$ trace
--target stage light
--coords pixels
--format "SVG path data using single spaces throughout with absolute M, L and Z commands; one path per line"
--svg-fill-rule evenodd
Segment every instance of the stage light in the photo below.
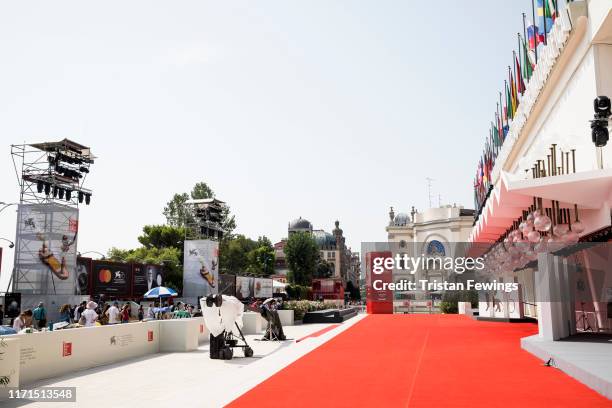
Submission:
M 607 126 L 607 121 L 598 120 L 594 120 L 591 124 L 592 134 L 592 141 L 596 147 L 601 147 L 606 146 L 609 139 L 609 132 Z
M 71 200 L 71 196 L 72 192 L 71 190 L 66 190 L 66 200 L 69 201 Z
M 91 194 L 85 194 L 85 201 L 86 205 L 89 205 L 90 203 L 91 198 Z
M 611 108 L 611 104 L 610 99 L 606 96 L 599 96 L 594 99 L 594 107 L 595 115 L 596 119 L 606 119 L 611 116 L 612 113 Z
M 83 192 L 79 191 L 78 194 L 78 201 L 79 203 L 83 203 L 84 196 Z
M 44 186 L 44 191 L 47 196 L 49 196 L 51 191 L 51 184 L 49 183 L 45 183 Z
M 63 188 L 59 188 L 58 191 L 59 198 L 62 199 L 64 198 L 64 190 Z
M 37 191 L 38 193 L 42 193 L 44 188 L 44 184 L 43 181 L 39 180 L 37 182 Z
M 82 166 L 79 168 L 80 172 L 85 173 L 89 173 L 89 169 L 86 167 Z

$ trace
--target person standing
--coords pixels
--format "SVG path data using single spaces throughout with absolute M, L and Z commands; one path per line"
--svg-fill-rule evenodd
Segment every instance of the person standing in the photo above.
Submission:
M 39 302 L 37 309 L 36 307 L 33 312 L 33 316 L 36 321 L 36 328 L 39 330 L 45 327 L 46 327 L 47 323 L 46 310 L 44 306 L 43 302 Z
M 75 308 L 74 317 L 74 321 L 78 323 L 82 314 L 86 309 L 86 301 L 82 301 L 80 305 L 79 305 Z
M 138 312 L 138 319 L 139 321 L 143 321 L 144 319 L 144 309 L 142 305 L 139 305 Z
M 120 312 L 118 306 L 118 302 L 115 301 L 111 307 L 110 307 L 106 313 L 108 317 L 108 324 L 115 324 L 120 323 L 119 316 L 120 318 Z
M 98 315 L 95 310 L 98 306 L 94 301 L 89 301 L 87 304 L 86 309 L 82 312 L 81 317 L 79 322 L 83 324 L 84 326 L 89 327 L 95 326 L 96 322 L 98 319 Z
M 129 304 L 127 303 L 123 305 L 121 312 L 121 323 L 128 323 L 129 321 L 130 312 L 129 309 Z

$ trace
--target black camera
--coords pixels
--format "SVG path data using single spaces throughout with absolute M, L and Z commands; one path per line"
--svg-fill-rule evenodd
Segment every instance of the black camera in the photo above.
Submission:
M 595 113 L 593 122 L 591 120 L 592 140 L 596 147 L 602 147 L 606 145 L 609 139 L 608 122 L 609 118 L 612 114 L 611 109 L 611 103 L 609 98 L 605 96 L 599 96 L 594 99 L 594 109 Z

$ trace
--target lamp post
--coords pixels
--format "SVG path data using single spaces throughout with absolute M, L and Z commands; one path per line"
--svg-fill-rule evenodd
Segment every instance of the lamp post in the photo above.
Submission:
M 101 258 L 102 260 L 106 259 L 106 255 L 102 254 L 101 252 L 95 251 L 88 251 L 81 253 L 82 252 L 78 252 L 77 255 L 78 256 L 80 257 L 86 254 L 88 254 L 93 253 L 98 255 L 102 257 Z
M 1 240 L 9 242 L 9 248 L 14 248 L 14 242 L 8 239 L 4 238 L 0 238 L 0 240 Z
M 0 208 L 0 212 L 1 212 L 5 209 L 9 207 L 14 205 L 18 205 L 18 203 L 10 203 L 0 202 L 0 206 L 3 206 Z

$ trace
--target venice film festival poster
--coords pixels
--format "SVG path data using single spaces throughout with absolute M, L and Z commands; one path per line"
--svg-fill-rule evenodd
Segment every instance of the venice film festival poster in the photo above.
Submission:
M 218 242 L 210 240 L 187 240 L 184 245 L 183 293 L 183 296 L 190 296 L 194 297 L 201 296 L 205 296 L 218 293 L 219 282 L 218 263 Z
M 54 294 L 71 295 L 75 292 L 76 278 L 76 252 L 78 228 L 78 209 L 56 204 L 19 204 L 18 211 L 15 262 L 15 292 L 24 291 L 37 294 Z

